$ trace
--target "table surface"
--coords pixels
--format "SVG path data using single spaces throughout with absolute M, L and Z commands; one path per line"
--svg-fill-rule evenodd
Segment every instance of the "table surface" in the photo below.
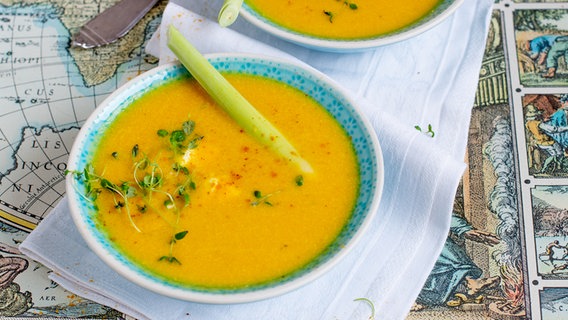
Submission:
M 472 114 L 466 158 L 468 168 L 456 193 L 451 232 L 429 282 L 445 284 L 432 290 L 423 290 L 407 319 L 562 319 L 568 317 L 568 197 L 568 133 L 552 133 L 539 129 L 539 124 L 558 120 L 559 129 L 568 127 L 562 119 L 563 94 L 568 94 L 568 38 L 561 38 L 568 33 L 568 1 L 496 1 Z M 10 270 L 7 277 L 0 277 L 0 292 L 10 303 L 0 305 L 0 316 L 18 318 L 120 318 L 120 313 L 67 292 L 48 279 L 49 270 L 20 254 L 16 248 L 64 195 L 64 171 L 70 146 L 81 125 L 97 104 L 123 83 L 156 65 L 157 61 L 143 52 L 144 44 L 159 24 L 166 1 L 161 1 L 126 37 L 109 46 L 90 50 L 77 50 L 68 48 L 70 35 L 86 21 L 117 0 L 104 0 L 99 4 L 83 1 L 72 2 L 60 0 L 16 1 L 0 0 L 0 144 L 0 268 Z M 540 57 L 532 56 L 526 45 L 530 42 L 543 44 Z

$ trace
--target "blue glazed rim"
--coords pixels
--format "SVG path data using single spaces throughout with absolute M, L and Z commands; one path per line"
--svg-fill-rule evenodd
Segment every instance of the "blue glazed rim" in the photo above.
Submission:
M 319 37 L 301 33 L 282 26 L 267 18 L 244 2 L 241 8 L 240 13 L 244 18 L 256 27 L 280 38 L 303 46 L 317 50 L 335 52 L 352 52 L 366 50 L 408 39 L 432 28 L 444 20 L 456 10 L 465 0 L 443 0 L 436 8 L 419 20 L 405 27 L 392 32 L 368 38 L 338 39 Z
M 141 286 L 164 295 L 189 301 L 209 303 L 236 303 L 254 301 L 282 294 L 297 288 L 319 277 L 342 259 L 351 250 L 367 228 L 378 208 L 383 187 L 384 169 L 381 149 L 374 130 L 345 92 L 322 73 L 310 67 L 278 59 L 240 54 L 207 55 L 210 62 L 221 72 L 248 73 L 266 77 L 287 83 L 305 92 L 325 107 L 332 116 L 336 118 L 351 137 L 359 161 L 360 177 L 359 196 L 351 217 L 334 242 L 321 254 L 302 268 L 284 277 L 263 283 L 256 284 L 243 288 L 229 289 L 207 288 L 183 285 L 158 277 L 124 257 L 97 226 L 94 217 L 96 210 L 78 191 L 83 189 L 80 182 L 68 174 L 66 189 L 73 219 L 83 237 L 91 249 L 108 265 L 124 277 Z M 127 83 L 112 94 L 102 103 L 86 121 L 73 144 L 68 163 L 69 170 L 82 170 L 93 156 L 94 150 L 103 130 L 126 108 L 136 99 L 147 92 L 171 80 L 190 76 L 184 67 L 178 64 L 167 64 L 149 71 Z

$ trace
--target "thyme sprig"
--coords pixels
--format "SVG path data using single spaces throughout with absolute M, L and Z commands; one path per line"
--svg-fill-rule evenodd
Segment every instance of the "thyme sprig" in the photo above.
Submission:
M 157 260 L 182 264 L 173 254 L 174 244 L 186 237 L 188 230 L 178 231 L 181 213 L 181 209 L 190 205 L 190 192 L 197 188 L 189 169 L 176 161 L 170 168 L 172 174 L 167 175 L 181 182 L 176 184 L 172 192 L 166 191 L 166 176 L 158 161 L 151 159 L 136 143 L 131 150 L 131 158 L 133 162 L 132 181 L 122 181 L 118 183 L 113 182 L 102 173 L 97 175 L 92 164 L 87 164 L 83 170 L 65 172 L 73 174 L 76 180 L 81 182 L 84 187 L 84 191 L 80 193 L 82 197 L 90 201 L 97 208 L 96 201 L 99 195 L 106 191 L 113 194 L 114 208 L 118 210 L 124 210 L 132 227 L 139 233 L 144 232 L 136 224 L 131 213 L 132 198 L 136 197 L 136 207 L 139 213 L 146 214 L 153 211 L 175 231 L 171 238 L 167 255 L 162 256 Z M 168 137 L 169 150 L 174 156 L 184 154 L 189 150 L 196 148 L 203 137 L 194 133 L 195 123 L 191 120 L 183 122 L 180 129 L 169 132 L 163 129 L 157 131 L 158 137 Z M 163 208 L 155 202 L 160 201 L 158 197 L 164 197 Z M 115 150 L 111 155 L 114 159 L 118 159 L 118 154 Z M 167 212 L 173 213 L 175 220 L 167 216 Z

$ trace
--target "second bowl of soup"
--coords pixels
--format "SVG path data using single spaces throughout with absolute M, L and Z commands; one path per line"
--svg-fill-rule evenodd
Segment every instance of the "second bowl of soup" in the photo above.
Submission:
M 368 49 L 406 39 L 429 29 L 443 20 L 457 9 L 464 0 L 425 0 L 421 1 L 409 0 L 393 1 L 389 0 L 245 0 L 241 12 L 244 18 L 261 29 L 281 38 L 311 48 L 327 51 L 354 51 Z

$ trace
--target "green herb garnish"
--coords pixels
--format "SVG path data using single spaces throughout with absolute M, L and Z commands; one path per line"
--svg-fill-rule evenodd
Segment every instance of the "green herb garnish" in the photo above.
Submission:
M 110 192 L 114 197 L 114 209 L 120 211 L 124 210 L 133 228 L 138 232 L 144 232 L 134 222 L 130 207 L 134 205 L 130 199 L 136 197 L 135 204 L 138 212 L 146 214 L 155 213 L 166 222 L 174 230 L 178 229 L 180 217 L 180 208 L 190 205 L 190 192 L 196 189 L 196 185 L 188 168 L 178 162 L 174 163 L 168 172 L 164 172 L 156 160 L 152 159 L 140 149 L 139 145 L 135 144 L 131 150 L 133 165 L 131 181 L 113 182 L 110 177 L 106 177 L 101 174 L 97 174 L 91 164 L 87 164 L 83 170 L 79 171 L 66 170 L 65 174 L 73 174 L 76 180 L 81 182 L 85 190 L 79 193 L 96 207 L 95 202 L 101 192 Z M 189 120 L 182 123 L 179 129 L 169 132 L 163 129 L 157 131 L 158 136 L 163 137 L 169 136 L 169 150 L 173 155 L 184 154 L 189 149 L 196 148 L 203 137 L 194 134 L 195 125 L 194 121 Z M 173 263 L 181 263 L 172 253 L 174 244 L 186 236 L 187 231 L 182 231 L 173 234 L 169 246 L 169 254 L 163 256 L 158 260 Z M 165 190 L 165 186 L 174 184 L 170 181 L 167 185 L 164 179 L 175 179 L 176 188 L 173 192 Z M 118 153 L 113 151 L 112 156 L 118 159 Z M 163 207 L 158 204 L 163 200 Z
M 169 135 L 169 139 L 170 147 L 176 155 L 184 154 L 188 150 L 195 149 L 198 145 L 199 141 L 203 139 L 203 136 L 192 135 L 194 132 L 195 124 L 191 119 L 182 123 L 182 129 L 172 131 Z M 159 130 L 157 134 L 161 137 L 165 137 L 169 134 L 159 133 L 163 130 Z M 186 145 L 185 143 L 189 138 L 189 141 Z
M 172 263 L 176 263 L 181 265 L 181 262 L 174 256 L 173 255 L 173 245 L 178 241 L 182 240 L 188 234 L 188 230 L 184 230 L 173 235 L 170 241 L 169 254 L 166 256 L 162 256 L 157 260 L 160 261 L 166 261 Z
M 85 197 L 92 202 L 96 200 L 99 194 L 104 190 L 110 191 L 113 195 L 118 195 L 121 199 L 114 199 L 115 206 L 114 207 L 119 210 L 125 208 L 126 213 L 130 223 L 137 232 L 142 232 L 133 221 L 128 202 L 128 198 L 134 197 L 136 195 L 136 191 L 129 183 L 125 182 L 119 186 L 107 179 L 95 173 L 94 169 L 91 165 L 87 165 L 83 171 L 67 171 L 67 173 L 72 173 L 76 179 L 82 181 L 85 187 Z
M 370 299 L 366 298 L 356 298 L 358 299 L 354 299 L 354 301 L 361 301 L 365 302 L 370 306 L 371 310 L 371 314 L 369 318 L 369 320 L 373 320 L 375 317 L 375 308 L 374 304 Z
M 187 235 L 188 231 L 187 230 L 179 232 L 174 235 L 174 239 L 177 241 L 181 240 Z
M 330 23 L 333 23 L 334 17 L 335 19 L 335 14 L 331 11 L 327 10 L 323 10 L 323 14 L 327 16 Z M 347 1 L 343 1 L 343 5 L 344 3 L 348 8 L 352 10 L 356 10 L 358 9 L 358 5 L 355 3 Z M 340 0 L 336 0 L 336 2 L 342 1 Z
M 139 147 L 137 143 L 136 145 L 134 145 L 131 151 L 131 154 L 133 158 L 136 158 L 138 155 Z
M 190 202 L 189 190 L 194 190 L 196 189 L 196 185 L 191 176 L 188 176 L 188 177 L 185 182 L 177 187 L 175 191 L 176 196 L 177 196 L 181 197 L 184 201 L 184 206 L 188 206 Z
M 268 193 L 270 194 L 263 195 L 261 191 L 255 189 L 253 193 L 254 197 L 258 200 L 251 202 L 252 207 L 253 206 L 257 206 L 260 204 L 265 204 L 269 206 L 273 206 L 273 205 L 268 199 L 278 193 L 279 193 L 279 191 L 272 193 Z
M 295 179 L 295 182 L 297 186 L 303 186 L 304 182 L 304 179 L 302 175 L 298 175 Z
M 194 131 L 195 126 L 195 122 L 191 120 L 187 120 L 189 121 L 185 121 L 182 125 L 182 128 L 184 132 L 187 136 L 191 135 Z
M 334 15 L 332 12 L 325 10 L 323 12 L 327 17 L 328 15 L 329 22 L 332 23 L 333 23 L 333 19 Z
M 184 149 L 183 143 L 186 139 L 186 135 L 183 130 L 176 130 L 171 133 L 169 141 L 170 141 L 171 146 L 175 151 L 179 152 L 179 151 Z
M 176 263 L 180 265 L 181 265 L 181 263 L 176 257 L 169 255 L 171 256 L 162 256 L 157 260 L 160 261 L 165 261 L 171 263 Z
M 415 129 L 421 132 L 423 132 L 430 135 L 433 138 L 435 136 L 435 132 L 434 132 L 431 124 L 428 124 L 427 131 L 424 132 L 420 126 L 419 125 L 415 125 Z
M 348 6 L 351 10 L 356 10 L 358 9 L 358 5 L 352 2 L 346 1 L 343 2 L 343 3 Z
M 187 167 L 183 166 L 176 162 L 172 166 L 172 170 L 173 170 L 178 173 L 182 173 L 186 175 L 189 175 L 189 169 Z

